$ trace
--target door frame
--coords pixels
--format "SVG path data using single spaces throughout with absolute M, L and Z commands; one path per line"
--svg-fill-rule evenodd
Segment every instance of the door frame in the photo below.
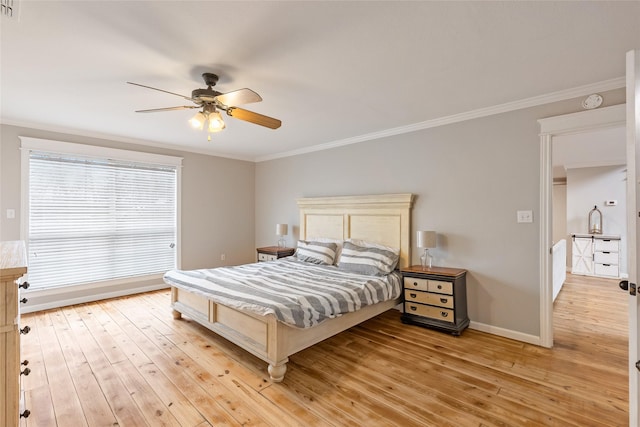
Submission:
M 553 347 L 553 310 L 552 249 L 553 245 L 552 236 L 552 200 L 553 196 L 552 145 L 553 138 L 557 136 L 578 133 L 610 127 L 625 126 L 626 122 L 626 104 L 620 104 L 612 106 L 537 120 L 540 126 L 540 232 L 539 238 L 540 246 L 539 264 L 540 272 L 540 345 L 549 348 Z

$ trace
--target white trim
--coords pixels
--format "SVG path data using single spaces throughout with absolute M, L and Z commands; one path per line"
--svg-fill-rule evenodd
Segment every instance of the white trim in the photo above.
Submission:
M 552 174 L 552 141 L 555 136 L 571 134 L 609 127 L 622 126 L 626 124 L 626 104 L 622 104 L 609 107 L 546 118 L 538 120 L 541 129 L 540 136 L 540 213 L 541 221 L 539 239 L 540 244 L 539 263 L 540 285 L 540 346 L 551 347 L 553 343 L 552 258 L 552 187 L 553 183 Z
M 627 229 L 628 269 L 629 281 L 638 283 L 638 273 L 640 266 L 638 247 L 640 240 L 640 223 L 636 214 L 640 200 L 640 188 L 638 184 L 640 161 L 640 50 L 631 50 L 626 53 L 626 91 L 627 109 L 625 113 L 626 121 L 627 171 Z M 629 426 L 640 425 L 640 410 L 639 405 L 640 379 L 636 364 L 639 357 L 640 359 L 639 324 L 640 297 L 628 295 L 628 322 L 629 344 L 628 348 L 629 396 Z
M 194 147 L 183 146 L 124 137 L 57 126 L 51 126 L 34 123 L 18 121 L 0 117 L 0 124 L 36 129 L 60 133 L 67 133 L 75 135 L 141 145 L 175 150 L 251 162 L 255 163 L 325 150 L 366 141 L 427 129 L 527 108 L 584 96 L 594 93 L 618 89 L 625 87 L 625 77 L 620 77 L 612 79 L 515 101 L 478 109 L 403 126 L 321 144 L 310 147 L 258 157 L 226 154 Z
M 541 250 L 539 260 L 539 275 L 541 282 L 546 284 L 540 287 L 539 301 L 540 305 L 540 345 L 548 348 L 553 347 L 553 259 L 552 222 L 543 218 L 552 218 L 552 197 L 553 179 L 551 135 L 541 136 L 540 159 L 540 212 L 543 219 L 540 225 L 539 246 Z
M 108 292 L 101 292 L 96 294 L 86 295 L 45 302 L 44 303 L 22 306 L 20 310 L 21 314 L 29 313 L 66 306 L 73 305 L 102 300 L 152 291 L 163 289 L 167 289 L 168 285 L 162 283 L 160 284 L 143 286 Z
M 255 162 L 260 162 L 325 150 L 366 141 L 423 130 L 489 116 L 570 99 L 598 92 L 623 88 L 625 84 L 625 77 L 621 77 L 593 84 L 586 85 L 574 88 L 533 97 L 517 101 L 497 105 L 425 121 L 413 124 L 380 131 L 304 148 L 255 158 Z
M 624 159 L 620 159 L 597 161 L 584 162 L 568 163 L 564 165 L 566 170 L 573 169 L 591 167 L 596 167 L 617 166 L 626 165 L 626 158 Z
M 89 290 L 113 287 L 117 286 L 154 281 L 162 282 L 163 274 L 154 274 L 150 275 L 128 278 L 108 280 L 106 281 L 96 282 L 48 288 L 27 289 L 20 292 L 26 297 L 33 298 L 77 293 Z
M 526 334 L 520 332 L 502 328 L 473 321 L 471 321 L 469 327 L 471 329 L 519 341 L 535 345 L 541 345 L 540 338 L 534 335 Z
M 19 136 L 21 143 L 21 149 L 54 153 L 96 157 L 125 161 L 131 161 L 159 165 L 166 165 L 180 167 L 182 166 L 182 157 L 162 155 L 153 153 L 146 153 L 137 151 L 117 149 L 105 147 L 59 141 Z
M 625 115 L 626 104 L 620 104 L 602 108 L 546 118 L 538 120 L 540 124 L 541 134 L 565 135 L 598 129 L 617 126 L 624 126 L 626 122 Z
M 234 155 L 216 152 L 217 151 L 203 149 L 199 147 L 192 147 L 182 146 L 177 144 L 163 143 L 145 140 L 95 132 L 72 128 L 35 123 L 4 118 L 0 118 L 0 124 L 12 126 L 58 133 L 67 134 L 84 137 L 113 141 L 150 147 L 213 156 L 232 159 L 252 162 L 255 160 L 253 156 Z
M 21 145 L 21 222 L 20 239 L 25 241 L 28 246 L 29 214 L 29 163 L 30 154 L 32 150 L 68 154 L 84 155 L 88 156 L 169 166 L 175 166 L 176 172 L 176 266 L 179 270 L 182 266 L 181 245 L 181 217 L 182 157 L 165 155 L 82 144 L 20 136 Z M 157 278 L 155 277 L 137 278 L 117 280 L 102 283 L 112 286 L 116 286 L 121 283 L 134 283 Z M 54 288 L 50 291 L 57 294 L 56 290 L 64 288 Z

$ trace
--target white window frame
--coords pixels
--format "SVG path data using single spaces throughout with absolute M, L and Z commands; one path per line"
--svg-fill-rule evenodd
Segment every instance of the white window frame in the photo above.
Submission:
M 172 166 L 176 167 L 176 262 L 177 268 L 181 268 L 181 181 L 182 157 L 164 155 L 74 143 L 19 136 L 21 143 L 21 240 L 24 240 L 28 251 L 29 209 L 29 201 L 30 151 L 41 151 L 60 154 L 68 154 L 117 160 Z M 77 291 L 99 287 L 103 288 L 112 286 L 157 280 L 162 283 L 162 274 L 155 274 L 132 278 L 116 279 L 86 284 L 79 284 L 46 289 L 39 289 L 26 292 L 34 296 L 46 296 L 69 292 L 70 287 Z

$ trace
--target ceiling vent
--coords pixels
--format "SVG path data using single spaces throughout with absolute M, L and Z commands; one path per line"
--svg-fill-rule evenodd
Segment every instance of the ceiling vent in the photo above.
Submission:
M 13 18 L 17 19 L 19 15 L 18 14 L 18 8 L 19 0 L 0 0 L 0 14 L 4 17 Z

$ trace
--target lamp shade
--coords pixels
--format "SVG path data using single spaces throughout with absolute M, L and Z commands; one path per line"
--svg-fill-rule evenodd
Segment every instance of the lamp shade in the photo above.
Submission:
M 218 132 L 224 129 L 226 126 L 219 112 L 217 111 L 213 111 L 215 112 L 210 113 L 208 117 L 209 126 L 208 127 L 208 132 Z
M 206 119 L 205 115 L 201 112 L 199 112 L 194 115 L 192 119 L 188 120 L 193 128 L 201 130 L 203 129 Z
M 280 236 L 287 235 L 288 233 L 288 224 L 277 224 L 276 229 L 276 235 Z
M 436 231 L 417 231 L 417 247 L 422 248 L 436 248 Z

